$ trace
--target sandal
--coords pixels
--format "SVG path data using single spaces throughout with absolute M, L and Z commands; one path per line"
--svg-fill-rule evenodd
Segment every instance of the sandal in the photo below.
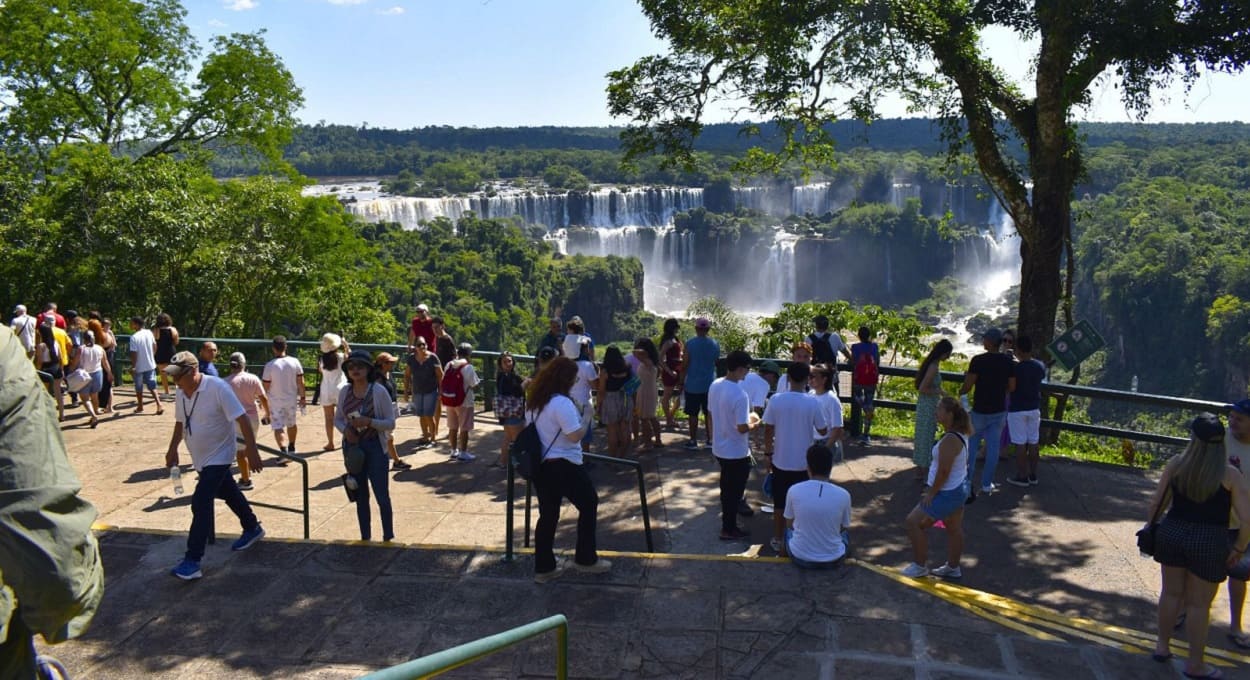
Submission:
M 1218 680 L 1224 677 L 1219 669 L 1212 667 L 1208 667 L 1207 672 L 1200 674 L 1195 674 L 1183 671 L 1183 675 L 1187 678 L 1195 680 Z

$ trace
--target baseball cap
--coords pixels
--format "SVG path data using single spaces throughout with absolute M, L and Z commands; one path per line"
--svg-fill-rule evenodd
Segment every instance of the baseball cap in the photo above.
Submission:
M 27 310 L 25 306 L 21 304 L 19 304 L 14 307 L 13 314 L 18 315 L 25 314 Z
M 775 361 L 767 360 L 760 365 L 758 372 L 763 373 L 767 372 L 780 376 L 781 372 L 779 365 Z
M 427 304 L 422 303 L 418 305 L 416 309 L 419 311 L 424 311 L 429 312 L 429 308 Z
M 466 342 L 461 342 L 457 348 L 457 352 L 458 356 L 465 357 L 472 353 L 473 349 L 473 344 Z
M 242 368 L 246 367 L 246 356 L 241 352 L 233 352 L 229 358 L 229 366 L 237 368 Z
M 375 363 L 397 363 L 397 358 L 393 355 L 387 352 L 382 352 L 375 358 Z
M 995 343 L 1000 343 L 1002 340 L 1003 334 L 1001 330 L 995 327 L 991 327 L 985 331 L 982 335 L 983 340 Z
M 1229 409 L 1240 414 L 1250 416 L 1250 399 L 1243 399 L 1241 400 L 1229 405 Z
M 1225 433 L 1225 429 L 1218 416 L 1210 413 L 1204 413 L 1194 418 L 1190 425 L 1190 429 L 1194 436 L 1198 439 L 1208 443 L 1217 443 L 1222 441 Z
M 372 368 L 373 364 L 372 356 L 367 351 L 358 349 L 352 351 L 343 363 L 344 368 L 353 363 L 362 363 L 367 367 Z
M 710 320 L 705 317 L 700 317 L 696 319 L 694 324 L 696 328 L 710 328 L 711 324 Z
M 198 369 L 198 359 L 194 354 L 188 351 L 181 351 L 174 355 L 169 363 L 163 370 L 166 375 L 174 378 L 178 378 L 194 370 Z

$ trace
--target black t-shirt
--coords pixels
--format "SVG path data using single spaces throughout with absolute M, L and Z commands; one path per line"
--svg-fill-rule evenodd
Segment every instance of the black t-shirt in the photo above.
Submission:
M 1041 386 L 1045 376 L 1045 366 L 1036 359 L 1031 359 L 1017 363 L 1014 368 L 1014 374 L 1016 381 L 1016 389 L 1011 394 L 1009 410 L 1013 412 L 1031 411 L 1040 409 L 1040 398 Z
M 441 364 L 437 356 L 427 353 L 425 362 L 420 362 L 414 353 L 407 358 L 407 365 L 410 372 L 412 383 L 412 391 L 416 394 L 426 394 L 437 391 L 439 387 L 436 372 Z
M 453 360 L 456 356 L 456 348 L 454 341 L 450 335 L 444 335 L 436 338 L 434 351 L 439 360 L 441 365 L 445 366 Z
M 1013 374 L 1013 358 L 1006 354 L 997 352 L 986 352 L 972 358 L 968 372 L 977 375 L 972 403 L 973 412 L 984 414 L 994 414 L 1007 411 L 1006 400 L 1008 381 Z

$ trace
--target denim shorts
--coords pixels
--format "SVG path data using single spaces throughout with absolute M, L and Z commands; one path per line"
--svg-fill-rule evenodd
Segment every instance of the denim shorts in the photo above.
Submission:
M 938 492 L 930 505 L 926 505 L 922 502 L 919 506 L 924 513 L 935 520 L 943 520 L 964 506 L 970 491 L 970 483 L 966 478 L 961 485 L 953 489 Z
M 140 392 L 145 385 L 151 390 L 155 391 L 156 387 L 155 370 L 148 370 L 146 371 L 136 371 L 134 374 L 134 380 L 136 392 Z
M 87 388 L 82 391 L 83 394 L 99 394 L 103 388 L 103 371 L 101 370 L 90 373 L 91 381 L 87 387 Z
M 410 406 L 418 417 L 434 417 L 439 396 L 438 390 L 427 393 L 415 393 Z

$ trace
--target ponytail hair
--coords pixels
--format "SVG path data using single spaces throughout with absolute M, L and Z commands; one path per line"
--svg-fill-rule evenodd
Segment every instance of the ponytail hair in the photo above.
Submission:
M 951 396 L 944 396 L 939 403 L 939 407 L 948 411 L 951 415 L 951 426 L 949 431 L 958 432 L 966 435 L 972 432 L 970 415 L 964 408 L 959 400 Z

